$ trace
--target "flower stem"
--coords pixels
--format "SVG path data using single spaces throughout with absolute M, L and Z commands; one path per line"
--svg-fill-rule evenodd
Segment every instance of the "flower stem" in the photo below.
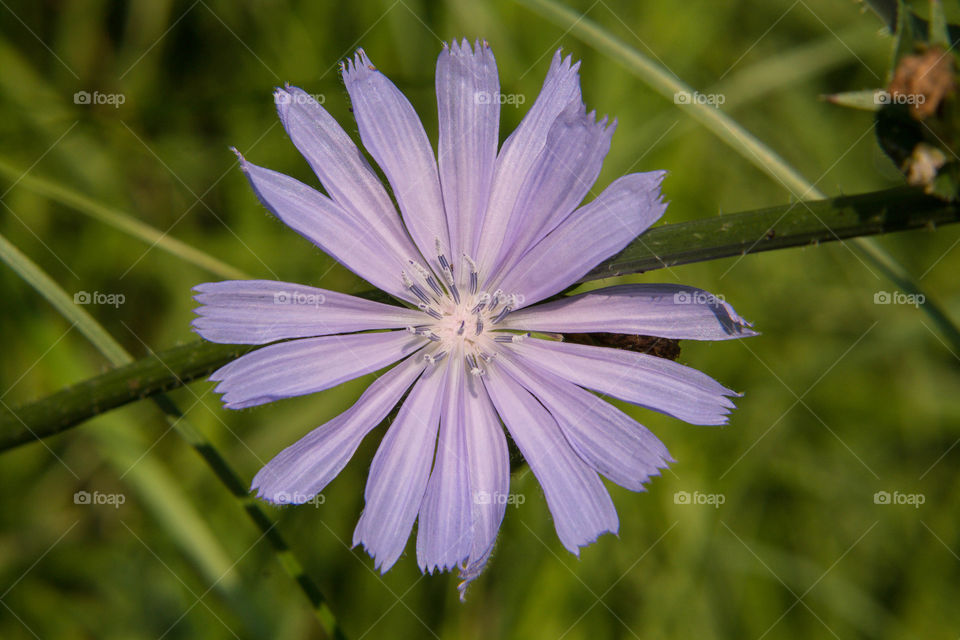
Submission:
M 916 189 L 903 187 L 850 196 L 792 204 L 655 227 L 640 236 L 618 254 L 599 265 L 582 278 L 581 282 L 677 265 L 793 247 L 797 247 L 866 236 L 941 225 L 960 221 L 960 205 L 946 202 L 924 194 Z

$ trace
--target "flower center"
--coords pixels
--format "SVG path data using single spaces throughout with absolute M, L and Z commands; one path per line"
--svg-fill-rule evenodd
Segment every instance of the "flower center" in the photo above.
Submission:
M 492 361 L 496 354 L 495 342 L 519 341 L 525 337 L 496 329 L 498 325 L 517 305 L 517 296 L 505 294 L 501 289 L 491 293 L 478 291 L 478 277 L 476 265 L 469 257 L 463 256 L 469 275 L 469 291 L 461 291 L 455 284 L 453 267 L 438 246 L 438 262 L 441 272 L 440 280 L 423 267 L 411 260 L 411 270 L 401 274 L 405 286 L 420 300 L 419 307 L 426 315 L 424 324 L 407 329 L 412 333 L 427 337 L 436 344 L 427 349 L 424 358 L 433 365 L 448 356 L 463 360 L 473 375 L 484 375 L 483 363 Z

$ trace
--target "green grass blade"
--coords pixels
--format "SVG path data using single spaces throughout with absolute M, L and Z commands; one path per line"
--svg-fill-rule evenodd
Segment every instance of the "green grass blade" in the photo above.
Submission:
M 12 184 L 29 190 L 89 216 L 119 231 L 129 235 L 209 272 L 226 279 L 251 279 L 249 275 L 238 269 L 125 213 L 102 204 L 72 189 L 49 180 L 33 176 L 0 157 L 0 174 L 10 180 Z

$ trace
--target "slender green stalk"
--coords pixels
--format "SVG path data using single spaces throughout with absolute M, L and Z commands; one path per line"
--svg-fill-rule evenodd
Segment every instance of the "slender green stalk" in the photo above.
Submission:
M 960 221 L 960 205 L 948 203 L 911 188 L 902 187 L 857 195 L 807 202 L 801 207 L 798 203 L 656 227 L 641 235 L 617 255 L 605 261 L 582 278 L 581 282 L 619 275 L 642 272 L 663 267 L 799 246 L 824 243 L 849 238 L 929 227 Z
M 617 255 L 607 260 L 582 278 L 582 282 L 620 275 L 648 271 L 668 266 L 832 241 L 861 235 L 885 233 L 960 222 L 960 206 L 946 203 L 913 189 L 900 188 L 807 203 L 804 207 L 789 205 L 657 227 L 643 234 Z M 112 408 L 186 384 L 250 350 L 248 346 L 219 345 L 200 341 L 158 353 L 10 411 L 0 411 L 0 452 L 22 444 L 53 435 Z
M 54 435 L 83 421 L 134 401 L 150 397 L 179 387 L 210 374 L 217 368 L 250 351 L 253 347 L 238 345 L 223 345 L 200 341 L 170 349 L 115 368 L 105 373 L 64 389 L 47 397 L 43 401 L 35 402 L 10 410 L 0 407 L 0 423 L 4 424 L 0 437 L 0 450 Z
M 516 0 L 542 16 L 555 22 L 576 36 L 620 63 L 664 97 L 674 102 L 677 94 L 693 95 L 694 90 L 654 61 L 623 42 L 585 16 L 552 0 Z M 720 109 L 691 99 L 681 106 L 692 117 L 746 159 L 778 182 L 799 201 L 799 206 L 806 206 L 806 199 L 824 199 L 824 194 L 772 150 Z M 890 280 L 909 293 L 924 295 L 925 302 L 923 308 L 956 350 L 960 350 L 960 329 L 946 314 L 942 308 L 896 260 L 870 239 L 854 238 L 850 244 L 851 248 L 881 271 Z
M 22 187 L 87 215 L 124 233 L 129 235 L 216 275 L 228 279 L 250 279 L 249 275 L 238 269 L 123 212 L 100 203 L 72 189 L 49 180 L 33 176 L 0 158 L 0 174 L 10 180 L 13 185 Z
M 182 412 L 168 396 L 159 394 L 152 398 L 164 413 L 168 422 L 201 456 L 217 477 L 235 497 L 271 546 L 281 564 L 306 595 L 321 626 L 329 637 L 342 638 L 343 634 L 322 593 L 306 573 L 302 565 L 272 522 L 249 492 L 246 484 L 214 446 L 202 433 L 187 420 Z M 0 258 L 47 300 L 68 320 L 115 366 L 124 366 L 133 362 L 132 356 L 81 306 L 74 304 L 71 297 L 48 275 L 0 234 Z M 159 358 L 155 366 L 168 367 Z M 13 411 L 13 417 L 29 428 Z

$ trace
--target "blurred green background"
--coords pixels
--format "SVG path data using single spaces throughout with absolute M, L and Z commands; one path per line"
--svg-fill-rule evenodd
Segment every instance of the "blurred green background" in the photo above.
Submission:
M 690 283 L 723 295 L 764 334 L 744 342 L 683 345 L 682 361 L 745 393 L 726 428 L 693 427 L 643 410 L 629 410 L 663 439 L 678 463 L 641 495 L 610 486 L 622 520 L 619 538 L 607 535 L 574 558 L 559 545 L 542 494 L 531 473 L 515 473 L 511 489 L 527 500 L 507 513 L 493 561 L 460 605 L 454 575 L 420 576 L 412 549 L 381 579 L 362 550 L 349 548 L 378 431 L 315 506 L 269 510 L 322 589 L 350 638 L 956 638 L 960 628 L 960 541 L 958 361 L 924 315 L 909 305 L 874 305 L 875 294 L 897 290 L 843 245 L 836 243 L 663 270 L 623 280 Z M 434 64 L 443 39 L 486 38 L 497 56 L 503 93 L 525 96 L 526 105 L 502 108 L 501 138 L 514 128 L 536 95 L 553 51 L 560 46 L 582 61 L 582 88 L 588 107 L 618 117 L 619 126 L 598 187 L 629 171 L 668 169 L 666 223 L 785 203 L 791 195 L 612 60 L 527 8 L 511 2 L 386 0 L 370 2 L 5 0 L 0 5 L 0 160 L 115 207 L 250 274 L 352 292 L 367 286 L 268 215 L 250 191 L 228 147 L 234 145 L 254 162 L 315 183 L 275 117 L 271 89 L 287 81 L 323 97 L 327 110 L 356 135 L 337 64 L 360 45 L 412 100 L 435 142 Z M 149 402 L 100 417 L 69 433 L 0 455 L 0 638 L 314 638 L 321 633 L 302 595 L 233 499 Z M 587 0 L 571 6 L 704 93 L 722 93 L 726 110 L 829 195 L 859 193 L 899 183 L 898 173 L 876 148 L 870 114 L 830 106 L 821 94 L 883 86 L 892 43 L 876 16 L 848 0 L 643 2 Z M 136 356 L 191 340 L 191 286 L 219 278 L 2 177 L 0 231 L 70 291 L 123 294 L 124 304 L 85 307 Z M 108 369 L 106 361 L 15 273 L 0 267 L 0 400 L 11 407 Z M 247 480 L 276 452 L 350 405 L 370 380 L 357 380 L 325 393 L 240 412 L 224 411 L 207 381 L 171 394 Z M 904 233 L 879 240 L 959 319 L 960 228 Z M 922 506 L 875 503 L 878 491 L 923 496 Z M 74 503 L 77 491 L 124 497 L 121 506 Z M 77 91 L 124 96 L 121 104 L 75 104 Z M 683 493 L 724 497 L 722 506 L 682 504 Z

